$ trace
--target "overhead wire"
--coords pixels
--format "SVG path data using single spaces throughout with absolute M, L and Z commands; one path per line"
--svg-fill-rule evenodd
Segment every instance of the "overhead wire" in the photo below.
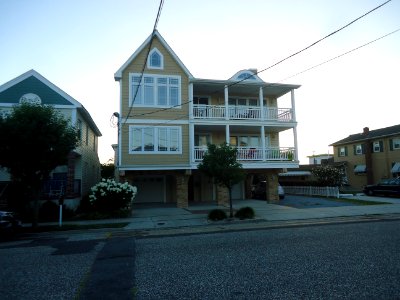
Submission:
M 150 39 L 149 44 L 142 69 L 140 73 L 140 77 L 139 81 L 138 86 L 140 86 L 142 82 L 144 76 L 144 72 L 147 64 L 148 59 L 151 49 L 154 38 L 157 28 L 158 23 L 161 15 L 162 7 L 163 9 L 164 0 L 160 0 L 160 2 L 156 19 L 154 24 L 152 33 Z M 134 95 L 133 100 L 132 98 L 132 103 L 129 108 L 127 115 L 125 119 L 124 124 L 126 123 L 133 109 L 133 106 L 137 96 L 139 89 L 140 88 L 137 88 Z
M 400 28 L 395 30 L 368 42 L 354 48 L 345 52 L 334 57 L 317 64 L 302 71 L 296 73 L 278 81 L 274 83 L 267 83 L 267 85 L 263 88 L 265 88 L 277 85 L 281 82 L 299 75 L 309 71 L 323 65 L 340 58 L 346 55 L 365 47 L 387 37 L 400 31 Z M 141 128 L 150 128 L 154 126 L 158 126 L 170 123 L 174 121 L 187 118 L 187 115 L 183 115 L 174 119 L 167 120 L 159 123 L 152 124 L 151 126 L 143 127 Z M 189 100 L 179 105 L 186 105 L 194 100 Z M 165 110 L 167 109 L 163 109 L 161 110 Z M 137 116 L 139 115 L 134 115 Z
M 256 72 L 254 75 L 256 75 L 260 73 L 270 69 L 299 54 L 303 52 L 337 33 L 353 24 L 383 6 L 392 1 L 393 0 L 388 0 L 383 3 L 379 5 L 360 16 L 345 25 L 323 37 L 304 48 L 292 54 L 268 67 Z M 157 109 L 150 112 L 142 113 L 132 116 L 137 117 L 149 115 L 164 111 L 167 111 L 180 106 L 185 105 L 193 101 L 188 99 L 188 101 L 178 104 L 164 108 Z M 249 77 L 244 78 L 234 82 L 227 85 L 228 88 L 232 86 L 236 85 L 242 82 Z M 147 61 L 147 55 L 145 59 L 145 63 L 143 67 L 141 79 L 143 77 L 144 71 Z M 125 124 L 132 110 L 133 103 L 124 122 Z M 137 88 L 135 93 L 134 98 L 135 99 L 137 95 L 138 90 Z M 159 8 L 159 13 L 157 16 L 156 22 L 157 24 L 160 12 Z M 213 92 L 214 94 L 222 90 L 218 90 Z M 160 2 L 160 8 L 162 8 L 162 6 Z

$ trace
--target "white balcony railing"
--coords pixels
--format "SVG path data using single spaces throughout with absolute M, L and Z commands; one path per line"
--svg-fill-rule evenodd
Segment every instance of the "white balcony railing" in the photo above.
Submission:
M 257 106 L 228 106 L 228 119 L 239 120 L 237 119 L 269 120 L 281 122 L 288 122 L 292 121 L 292 108 L 269 108 L 265 107 L 262 111 L 261 108 Z M 225 119 L 226 113 L 225 106 L 207 105 L 203 105 L 193 104 L 193 117 L 196 119 Z
M 252 161 L 256 162 L 265 161 L 293 161 L 294 157 L 295 148 L 291 147 L 270 147 L 265 149 L 261 148 L 247 147 L 238 147 L 237 158 L 240 161 L 245 161 L 247 162 Z M 194 146 L 194 160 L 198 162 L 202 160 L 204 155 L 207 151 L 207 146 Z

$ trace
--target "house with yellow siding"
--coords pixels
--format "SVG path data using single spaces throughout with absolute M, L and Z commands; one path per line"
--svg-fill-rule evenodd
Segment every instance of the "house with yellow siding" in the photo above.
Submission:
M 98 156 L 98 138 L 102 135 L 89 113 L 82 104 L 63 91 L 40 74 L 33 69 L 19 76 L 0 86 L 0 114 L 4 117 L 11 113 L 12 107 L 26 101 L 40 104 L 53 106 L 55 110 L 61 114 L 75 126 L 78 128 L 79 140 L 78 146 L 70 153 L 66 164 L 55 168 L 51 173 L 50 177 L 43 187 L 42 200 L 51 200 L 58 201 L 61 193 L 65 196 L 65 205 L 74 210 L 79 205 L 81 197 L 89 193 L 91 187 L 97 183 L 100 179 L 100 164 Z M 0 168 L 0 195 L 6 195 L 9 187 L 10 176 L 6 170 Z
M 361 133 L 352 134 L 345 138 L 331 144 L 334 149 L 334 159 L 335 165 L 341 165 L 344 173 L 346 177 L 346 181 L 351 189 L 355 189 L 362 190 L 365 185 L 377 183 L 383 179 L 395 178 L 400 176 L 400 125 L 371 130 L 366 126 Z
M 227 191 L 199 172 L 197 167 L 207 149 L 207 144 L 218 144 L 227 143 L 238 149 L 237 158 L 247 173 L 246 179 L 233 188 L 233 199 L 245 199 L 250 197 L 253 178 L 260 175 L 268 181 L 267 200 L 278 201 L 278 174 L 288 168 L 298 168 L 297 139 L 295 105 L 295 91 L 300 85 L 270 83 L 264 82 L 257 74 L 257 70 L 251 69 L 239 71 L 228 79 L 219 80 L 195 78 L 159 33 L 155 30 L 118 70 L 114 76 L 120 87 L 120 101 L 118 145 L 114 145 L 119 180 L 128 182 L 138 187 L 138 193 L 135 199 L 136 203 L 173 203 L 180 207 L 187 207 L 190 203 L 203 202 L 216 202 L 224 205 L 227 201 Z M 280 98 L 285 95 L 289 96 L 291 107 L 279 107 Z M 289 145 L 282 145 L 281 136 L 283 132 L 289 132 Z

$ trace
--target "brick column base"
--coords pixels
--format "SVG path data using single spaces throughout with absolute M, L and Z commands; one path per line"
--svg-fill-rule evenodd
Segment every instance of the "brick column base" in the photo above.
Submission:
M 176 176 L 176 187 L 177 207 L 180 208 L 187 208 L 188 206 L 188 184 L 190 175 L 178 174 Z
M 267 184 L 266 189 L 267 197 L 267 201 L 270 203 L 279 203 L 278 186 L 278 176 L 277 172 L 270 172 L 272 173 L 268 173 L 266 177 Z
M 229 190 L 224 186 L 218 185 L 216 186 L 217 190 L 217 204 L 221 206 L 225 206 L 228 207 L 229 205 Z

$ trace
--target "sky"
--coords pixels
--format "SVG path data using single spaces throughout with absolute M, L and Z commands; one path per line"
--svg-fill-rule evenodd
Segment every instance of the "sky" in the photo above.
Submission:
M 114 74 L 152 32 L 159 5 L 159 0 L 35 0 L 0 1 L 0 86 L 32 68 L 85 106 L 103 134 L 99 141 L 99 157 L 103 164 L 113 157 L 112 143 L 117 143 L 117 129 L 110 124 L 112 114 L 119 111 L 119 84 L 114 79 Z M 340 58 L 289 79 L 284 79 L 378 38 L 400 28 L 400 0 L 392 1 L 346 28 L 305 51 L 257 75 L 265 81 L 302 85 L 295 92 L 299 158 L 301 164 L 307 164 L 309 155 L 332 153 L 331 144 L 368 127 L 372 130 L 399 124 L 400 98 L 399 82 L 400 58 L 400 31 Z M 385 2 L 385 0 L 304 0 L 240 0 L 165 0 L 157 29 L 195 78 L 228 79 L 240 70 L 252 68 L 262 70 L 317 41 Z M 292 146 L 293 138 L 286 140 L 283 135 L 280 147 Z M 291 107 L 287 96 L 278 103 L 280 107 Z

